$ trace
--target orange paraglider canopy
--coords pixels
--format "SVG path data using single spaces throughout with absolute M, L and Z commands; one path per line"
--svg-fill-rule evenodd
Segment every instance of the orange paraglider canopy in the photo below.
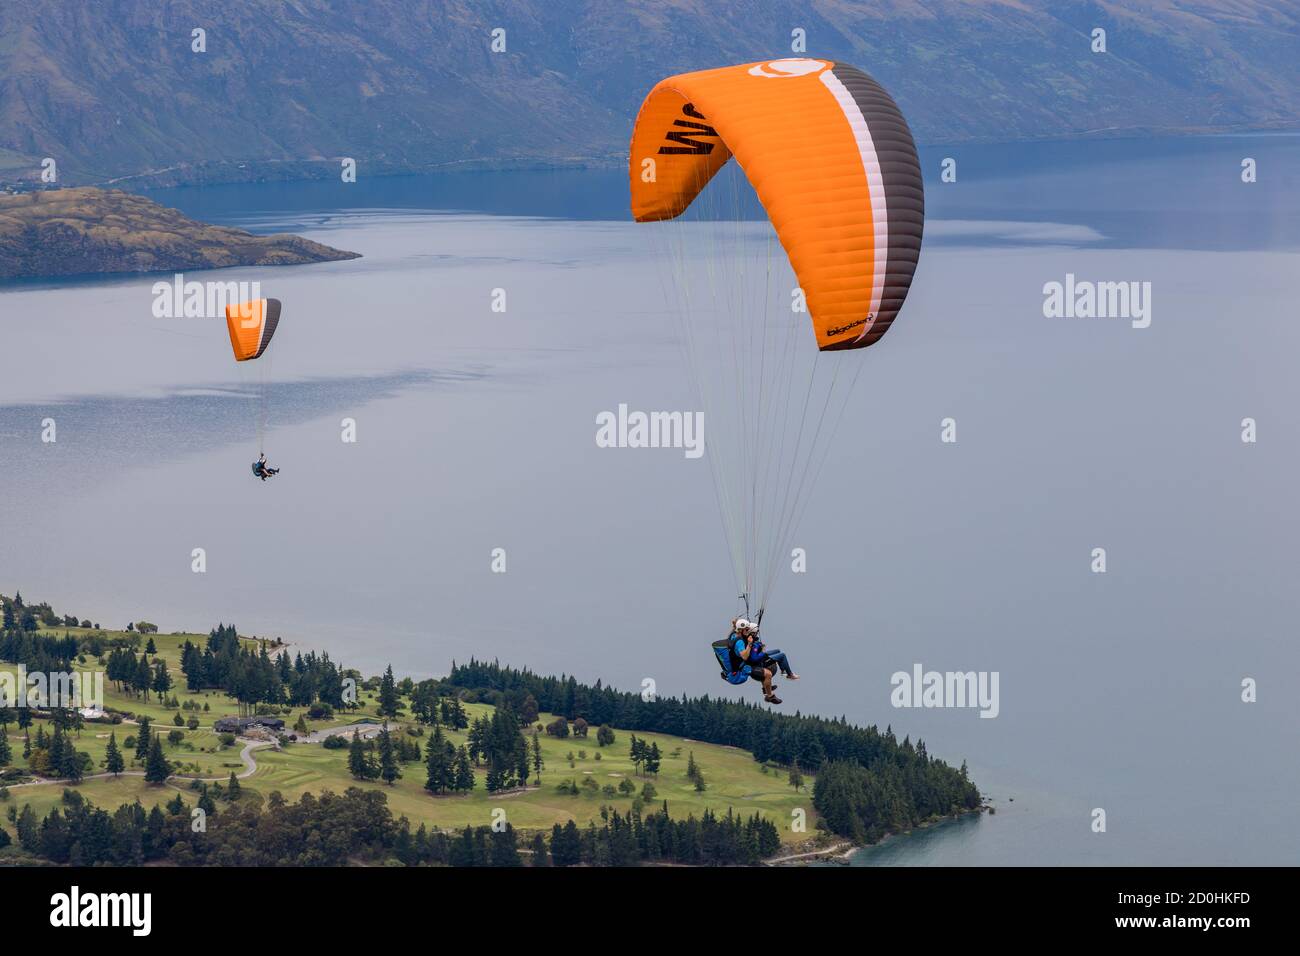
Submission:
M 680 215 L 733 155 L 762 202 L 806 296 L 820 350 L 856 349 L 876 343 L 894 321 L 910 286 L 920 250 L 924 212 L 923 187 L 915 146 L 902 114 L 886 91 L 862 70 L 829 60 L 798 58 L 739 65 L 682 74 L 661 80 L 648 94 L 636 120 L 629 155 L 632 212 L 637 222 L 670 219 Z
M 232 348 L 236 361 L 241 362 L 259 358 L 269 345 L 278 324 L 281 312 L 281 302 L 277 299 L 257 299 L 235 305 L 227 305 L 225 311 Z

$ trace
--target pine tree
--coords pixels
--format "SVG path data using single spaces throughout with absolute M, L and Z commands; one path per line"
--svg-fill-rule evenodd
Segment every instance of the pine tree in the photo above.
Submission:
M 455 755 L 454 749 L 444 736 L 441 727 L 437 726 L 427 746 L 426 763 L 427 772 L 425 789 L 435 794 L 442 794 L 453 788 L 455 781 L 453 766 Z
M 240 799 L 242 792 L 242 788 L 238 778 L 233 770 L 232 770 L 229 776 L 225 798 L 230 802 L 234 802 Z
M 120 775 L 125 768 L 125 762 L 116 742 L 115 732 L 110 734 L 110 739 L 107 746 L 106 755 L 106 770 L 115 775 Z
M 486 717 L 482 717 L 474 721 L 467 736 L 467 753 L 477 766 L 481 756 L 486 755 L 487 741 L 490 731 L 490 726 Z
M 451 710 L 451 718 L 450 725 L 453 730 L 465 730 L 469 725 L 468 715 L 461 701 L 458 697 L 453 702 Z
M 398 717 L 400 706 L 400 699 L 397 691 L 391 663 L 387 668 L 381 680 L 379 695 L 379 703 L 378 712 L 380 716 L 394 718 Z
M 647 774 L 658 774 L 662 756 L 661 752 L 656 742 L 652 742 L 649 747 L 644 753 L 644 772 Z
M 512 825 L 507 823 L 502 831 L 493 830 L 490 839 L 490 857 L 488 865 L 495 867 L 517 867 L 521 865 L 521 860 L 518 852 L 516 835 Z
M 354 732 L 349 752 L 349 771 L 353 777 L 360 780 L 372 779 L 372 767 L 365 746 L 359 735 L 359 730 Z
M 158 696 L 160 703 L 164 700 L 166 693 L 172 686 L 172 682 L 168 672 L 166 661 L 162 659 L 157 659 L 152 674 L 151 688 Z
M 36 853 L 39 848 L 40 834 L 40 822 L 30 804 L 25 804 L 23 810 L 19 813 L 14 823 L 20 846 L 29 852 Z
M 147 717 L 142 717 L 140 721 L 140 728 L 137 735 L 136 752 L 136 760 L 145 760 L 149 753 L 152 735 L 151 732 L 150 719 Z
M 562 827 L 558 824 L 553 825 L 551 843 L 551 856 L 554 866 L 561 867 L 573 866 L 581 862 L 581 835 L 575 822 L 571 819 Z
M 142 695 L 146 697 L 153 684 L 154 678 L 154 671 L 149 665 L 146 655 L 142 655 L 136 664 L 136 672 L 132 680 L 132 690 L 137 696 Z
M 72 739 L 65 734 L 62 738 L 60 749 L 56 752 L 60 776 L 77 784 L 83 779 L 84 773 L 80 753 L 76 750 Z
M 549 867 L 551 864 L 549 853 L 544 836 L 539 832 L 533 838 L 531 842 L 532 858 L 531 866 L 535 867 Z
M 49 755 L 49 768 L 53 774 L 62 777 L 64 766 L 64 736 L 62 728 L 59 723 L 54 722 L 54 731 L 45 747 Z M 42 741 L 38 732 L 38 750 Z
M 148 753 L 145 776 L 146 782 L 164 784 L 171 774 L 171 766 L 165 758 L 159 738 L 154 734 Z
M 0 732 L 0 767 L 8 766 L 11 762 L 12 758 L 12 750 L 6 735 Z
M 537 784 L 540 785 L 540 774 L 544 766 L 544 762 L 540 744 L 540 736 L 538 732 L 534 731 L 532 737 L 532 762 Z
M 402 775 L 398 767 L 391 735 L 385 722 L 379 736 L 380 766 L 380 775 L 384 782 L 391 786 Z M 391 666 L 388 673 L 391 677 Z
M 522 737 L 517 738 L 515 774 L 517 787 L 526 787 L 528 783 L 530 760 L 529 747 Z
M 475 778 L 466 746 L 462 745 L 457 752 L 455 764 L 455 784 L 454 789 L 459 792 L 467 792 L 473 789 L 475 785 Z

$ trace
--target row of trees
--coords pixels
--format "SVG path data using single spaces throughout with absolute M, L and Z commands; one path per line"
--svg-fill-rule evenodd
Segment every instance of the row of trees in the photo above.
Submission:
M 487 766 L 485 785 L 489 793 L 527 786 L 533 755 L 523 734 L 519 718 L 507 704 L 495 708 L 491 716 L 480 717 L 470 725 L 467 741 L 468 755 L 476 766 Z M 535 748 L 539 761 L 541 749 Z
M 745 820 L 732 814 L 672 820 L 665 807 L 648 814 L 602 811 L 601 823 L 580 828 L 573 822 L 533 836 L 523 849 L 512 825 L 471 827 L 452 833 L 421 827 L 413 830 L 407 818 L 394 819 L 383 792 L 350 787 L 344 794 L 305 794 L 294 804 L 273 791 L 264 803 L 254 794 L 241 796 L 234 780 L 220 810 L 206 787 L 199 798 L 209 824 L 195 833 L 186 804 L 178 795 L 165 806 L 146 811 L 138 801 L 111 812 L 96 807 L 75 791 L 65 791 L 63 804 L 40 819 L 30 805 L 10 812 L 21 848 L 29 854 L 60 864 L 125 866 L 163 860 L 179 865 L 232 866 L 335 866 L 357 861 L 397 860 L 407 865 L 490 866 L 569 866 L 573 865 L 630 866 L 659 860 L 698 866 L 752 864 L 776 852 L 780 840 L 775 826 L 757 814 Z
M 30 672 L 52 673 L 69 671 L 80 652 L 78 638 L 66 634 L 60 637 L 52 635 L 40 635 L 19 627 L 5 627 L 0 633 L 0 660 L 22 665 Z
M 475 776 L 467 746 L 456 747 L 445 736 L 441 726 L 436 726 L 426 746 L 426 776 L 425 789 L 436 795 L 455 793 L 467 793 L 475 787 Z
M 539 778 L 544 763 L 538 735 L 534 733 L 530 739 L 524 735 L 519 718 L 507 705 L 495 707 L 491 715 L 481 716 L 468 726 L 467 743 L 457 748 L 443 732 L 444 722 L 438 718 L 423 753 L 426 773 L 425 789 L 436 795 L 469 792 L 476 784 L 475 768 L 485 768 L 485 787 L 490 793 L 526 787 L 531 772 Z M 399 765 L 421 759 L 421 750 L 404 735 L 393 735 L 386 723 L 374 740 L 365 741 L 354 730 L 349 750 L 349 770 L 354 778 L 360 780 L 381 779 L 390 785 L 403 775 Z M 452 707 L 432 710 L 436 716 L 447 715 L 446 726 L 455 727 L 466 713 L 458 700 Z
M 448 692 L 438 680 L 423 680 L 412 687 L 410 694 L 412 714 L 419 722 L 432 726 L 441 725 L 453 730 L 465 730 L 469 725 L 469 718 L 463 704 L 459 698 L 452 696 L 443 696 Z
M 86 619 L 78 619 L 76 615 L 56 613 L 47 601 L 29 605 L 25 603 L 20 591 L 16 591 L 14 597 L 10 598 L 0 595 L 0 629 L 7 630 L 13 629 L 28 631 L 35 631 L 40 627 L 53 628 L 61 626 L 68 627 L 78 627 L 98 630 L 101 626 Z M 140 622 L 149 627 L 148 622 Z M 128 631 L 133 627 L 128 624 Z
M 157 694 L 161 703 L 173 685 L 165 659 L 157 657 L 150 663 L 147 650 L 137 658 L 133 648 L 116 648 L 108 654 L 105 670 L 105 677 L 112 682 L 120 693 L 130 693 L 138 697 L 146 697 L 150 691 Z
M 200 647 L 187 640 L 182 647 L 181 668 L 190 691 L 219 690 L 235 698 L 239 703 L 243 712 L 252 713 L 258 705 L 283 706 L 310 706 L 318 702 L 332 709 L 342 709 L 356 703 L 345 699 L 345 673 L 331 661 L 328 654 L 298 654 L 291 660 L 284 650 L 272 659 L 264 642 L 255 650 L 248 642 L 240 641 L 235 626 L 220 624 L 210 632 L 204 647 Z
M 648 742 L 633 735 L 630 739 L 630 757 L 638 774 L 643 773 L 647 775 L 659 773 L 661 761 L 661 754 L 657 742 Z
M 380 779 L 390 785 L 402 776 L 399 764 L 419 760 L 420 752 L 418 745 L 410 744 L 403 737 L 394 738 L 386 723 L 375 741 L 363 741 L 358 732 L 354 731 L 349 751 L 349 771 L 354 778 L 360 780 Z
M 66 632 L 61 636 L 37 633 L 18 627 L 0 629 L 0 660 L 23 665 L 30 672 L 62 672 L 71 670 L 74 661 L 87 656 L 98 659 L 118 650 L 138 648 L 141 640 L 138 635 L 110 637 L 102 632 L 76 636 Z M 155 653 L 151 638 L 146 653 Z
M 0 595 L 0 626 L 5 630 L 20 630 L 32 633 L 42 626 L 49 628 L 61 626 L 91 626 L 90 622 L 80 625 L 74 616 L 59 616 L 47 602 L 30 605 L 25 604 L 20 592 L 16 592 L 12 599 Z

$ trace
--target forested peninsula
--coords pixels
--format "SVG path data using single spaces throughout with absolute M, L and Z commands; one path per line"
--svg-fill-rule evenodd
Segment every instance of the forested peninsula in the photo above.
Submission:
M 322 654 L 219 624 L 207 633 L 162 634 L 145 619 L 114 630 L 15 595 L 0 598 L 0 865 L 367 865 L 518 866 L 747 865 L 827 854 L 982 808 L 980 792 L 965 770 L 928 755 L 926 743 L 844 720 L 777 713 L 761 706 L 708 696 L 645 698 L 608 687 L 477 660 L 452 665 L 446 677 L 417 681 L 386 672 L 367 676 Z M 104 685 L 99 706 L 63 705 L 37 687 L 46 675 L 48 694 L 61 673 Z

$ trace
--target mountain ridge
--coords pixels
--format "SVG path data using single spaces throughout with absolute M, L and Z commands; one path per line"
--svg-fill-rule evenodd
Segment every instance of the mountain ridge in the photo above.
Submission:
M 885 0 L 812 0 L 783 7 L 751 0 L 721 6 L 700 0 L 510 0 L 232 0 L 177 0 L 160 9 L 134 0 L 102 0 L 90 6 L 35 0 L 0 8 L 0 180 L 31 180 L 45 157 L 56 159 L 61 183 L 99 183 L 143 177 L 153 184 L 332 175 L 342 157 L 355 158 L 363 175 L 470 166 L 611 165 L 621 162 L 639 101 L 658 78 L 685 70 L 790 56 L 792 30 L 805 30 L 808 55 L 852 62 L 870 72 L 896 96 L 920 142 L 1005 141 L 1123 133 L 1298 128 L 1300 124 L 1300 7 L 1280 0 L 1151 0 L 1140 8 L 1111 0 Z M 1106 28 L 1108 53 L 1090 53 L 1092 28 Z M 192 30 L 205 29 L 206 53 L 191 52 Z M 505 53 L 489 50 L 493 29 L 505 29 Z

